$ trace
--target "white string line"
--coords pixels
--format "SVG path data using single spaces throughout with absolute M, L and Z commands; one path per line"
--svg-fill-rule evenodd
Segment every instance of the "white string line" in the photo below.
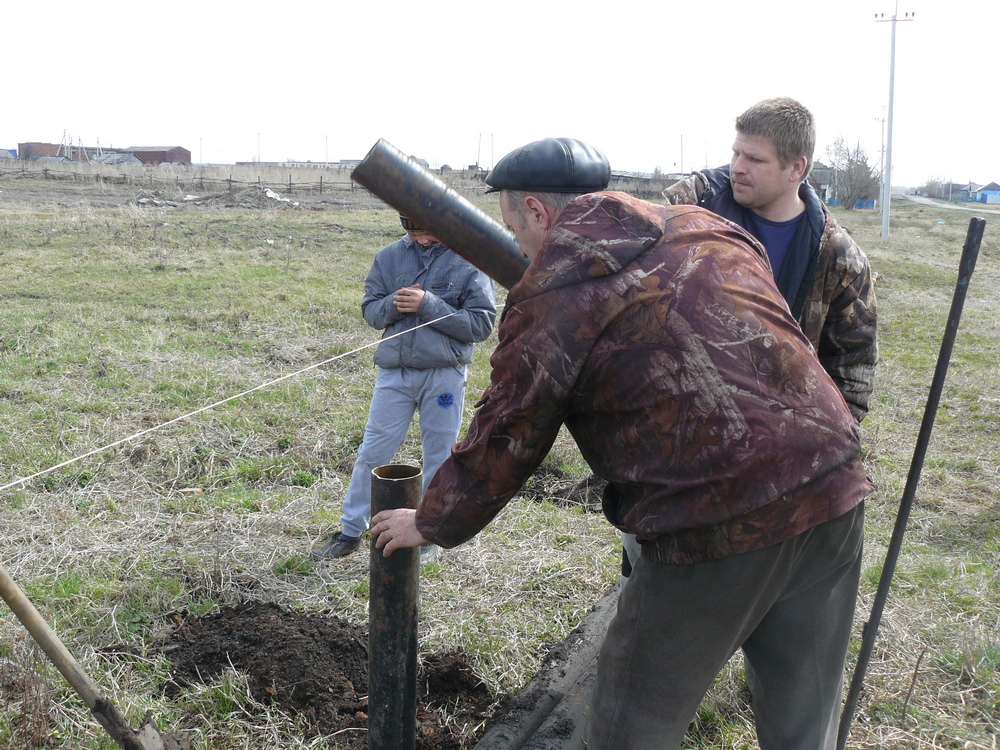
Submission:
M 198 409 L 155 426 L 141 431 L 30 475 L 0 486 L 0 493 L 17 485 L 22 485 L 41 476 L 150 433 L 161 429 L 275 384 L 356 353 L 385 341 L 410 333 L 425 326 L 433 324 L 457 314 L 456 311 L 398 333 L 380 339 L 353 350 L 314 364 L 264 383 L 242 392 Z

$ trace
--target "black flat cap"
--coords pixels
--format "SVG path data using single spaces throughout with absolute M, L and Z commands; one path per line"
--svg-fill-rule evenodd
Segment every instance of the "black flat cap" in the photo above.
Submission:
M 487 193 L 508 189 L 560 193 L 584 193 L 605 190 L 611 178 L 609 162 L 599 150 L 578 140 L 566 138 L 546 138 L 526 145 L 516 149 L 502 158 L 486 177 Z

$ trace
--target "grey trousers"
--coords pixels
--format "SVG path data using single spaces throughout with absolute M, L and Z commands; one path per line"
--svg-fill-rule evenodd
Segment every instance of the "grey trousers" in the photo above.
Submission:
M 624 589 L 599 656 L 596 683 L 591 705 L 588 750 L 671 750 L 678 747 L 702 699 L 718 673 L 738 648 L 744 650 L 759 744 L 762 750 L 830 750 L 836 745 L 846 654 L 851 634 L 860 573 L 863 538 L 863 504 L 846 514 L 779 544 L 734 557 L 692 565 L 660 565 L 640 556 Z
M 422 490 L 426 488 L 441 463 L 447 458 L 456 439 L 462 422 L 466 377 L 466 367 L 448 367 L 434 369 L 382 368 L 378 371 L 367 423 L 344 503 L 341 521 L 344 534 L 358 538 L 367 528 L 370 517 L 372 469 L 390 463 L 404 440 L 415 412 L 419 412 L 423 460 Z

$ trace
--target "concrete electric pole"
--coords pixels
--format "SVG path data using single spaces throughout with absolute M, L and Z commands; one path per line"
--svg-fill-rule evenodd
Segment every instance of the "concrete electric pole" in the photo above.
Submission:
M 914 19 L 915 13 L 905 13 L 902 19 L 898 19 L 898 0 L 896 0 L 896 6 L 891 19 L 884 18 L 884 13 L 876 15 L 876 22 L 892 22 L 888 112 L 887 131 L 883 177 L 882 204 L 882 220 L 881 237 L 885 238 L 889 236 L 890 201 L 892 192 L 891 179 L 891 165 L 894 81 L 895 53 L 896 25 L 897 21 L 910 21 Z

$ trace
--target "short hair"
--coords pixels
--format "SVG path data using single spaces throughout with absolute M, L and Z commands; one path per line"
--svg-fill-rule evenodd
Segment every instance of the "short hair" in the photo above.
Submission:
M 786 97 L 778 97 L 764 100 L 752 106 L 736 118 L 736 131 L 740 134 L 752 137 L 761 137 L 770 140 L 773 144 L 782 167 L 786 167 L 798 157 L 806 157 L 807 165 L 804 177 L 808 175 L 811 170 L 816 140 L 816 131 L 814 118 L 808 109 L 796 100 Z
M 557 212 L 561 212 L 572 200 L 587 193 L 563 193 L 541 192 L 518 190 L 506 190 L 509 203 L 513 207 L 522 228 L 526 226 L 527 219 L 525 211 L 524 202 L 527 197 L 533 196 L 543 203 Z

